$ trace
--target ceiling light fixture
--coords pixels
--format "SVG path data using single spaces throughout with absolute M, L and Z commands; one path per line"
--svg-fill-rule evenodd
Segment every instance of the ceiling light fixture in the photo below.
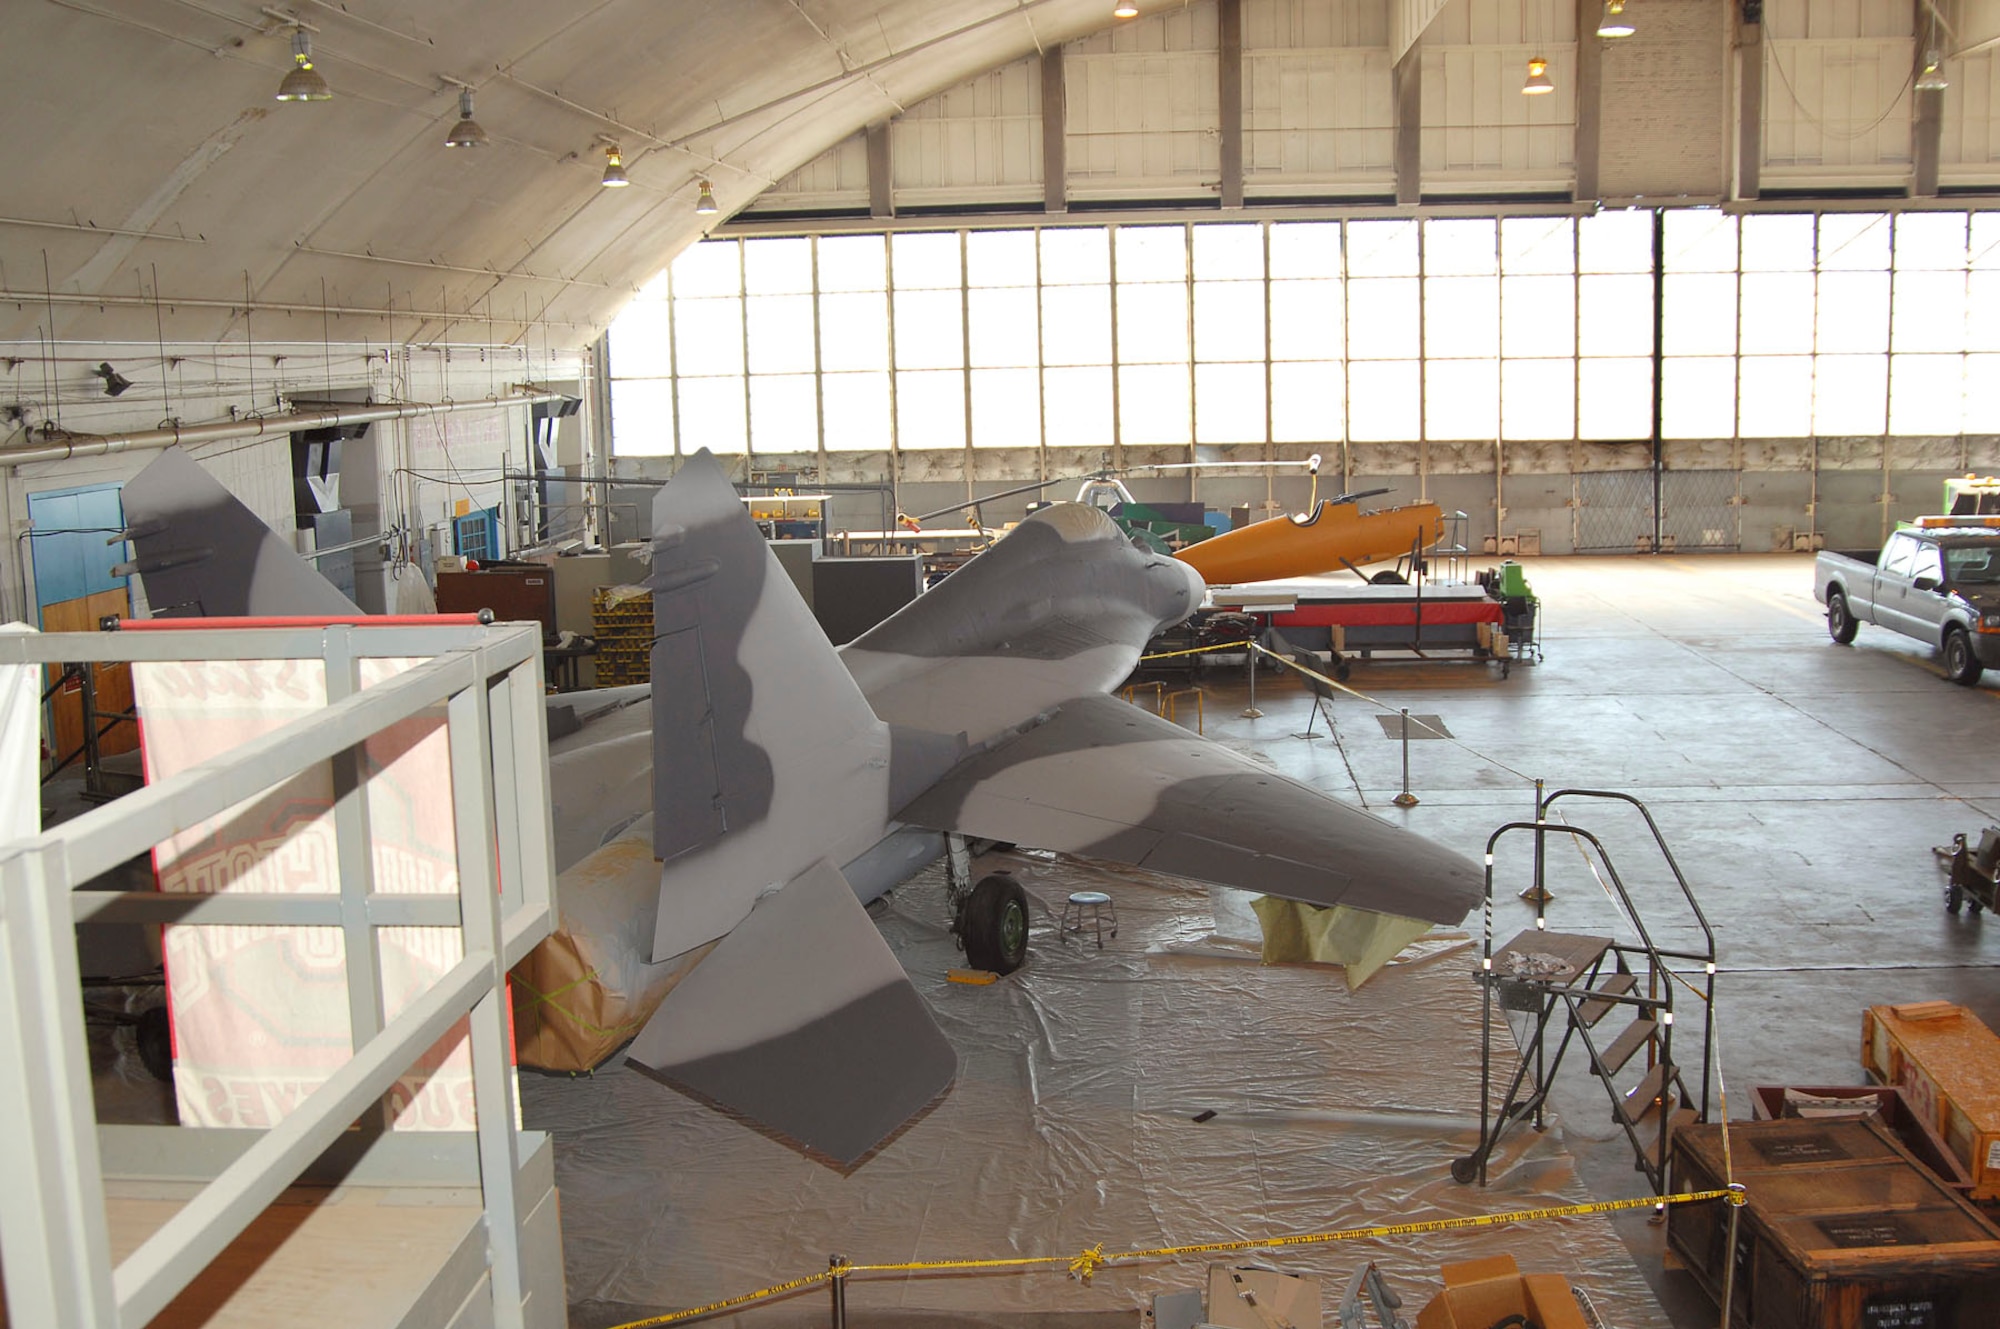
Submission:
M 1138 17 L 1139 9 L 1135 0 L 1117 0 L 1113 10 L 1113 17 L 1122 20 L 1126 20 Z
M 615 143 L 606 145 L 604 149 L 607 162 L 601 181 L 602 187 L 613 188 L 627 187 L 630 182 L 627 177 L 619 147 Z
M 1533 96 L 1546 94 L 1554 91 L 1554 85 L 1548 75 L 1548 63 L 1543 57 L 1535 56 L 1528 61 L 1528 76 L 1521 90 L 1523 95 Z
M 1941 70 L 1942 55 L 1938 49 L 1932 48 L 1926 53 L 1924 66 L 1914 85 L 1917 90 L 1927 92 L 1942 91 L 1950 85 Z
M 711 183 L 707 178 L 700 178 L 698 182 L 698 195 L 694 209 L 697 214 L 710 215 L 717 213 L 719 209 L 713 194 Z
M 1631 36 L 1635 31 L 1633 24 L 1624 17 L 1625 0 L 1606 0 L 1602 17 L 1596 31 L 1597 37 L 1609 39 Z
M 445 141 L 446 148 L 467 148 L 485 146 L 488 141 L 488 134 L 473 118 L 474 112 L 473 91 L 469 88 L 461 88 L 459 96 L 460 117 Z
M 322 101 L 331 99 L 332 92 L 325 78 L 316 70 L 312 57 L 310 33 L 301 26 L 293 29 L 292 50 L 295 67 L 286 74 L 276 95 L 277 100 L 287 102 Z
M 106 362 L 101 362 L 93 372 L 104 380 L 104 394 L 115 398 L 131 387 L 131 382 Z

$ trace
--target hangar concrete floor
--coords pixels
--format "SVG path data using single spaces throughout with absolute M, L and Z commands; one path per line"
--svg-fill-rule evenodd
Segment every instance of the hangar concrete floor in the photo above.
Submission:
M 1527 571 L 1544 604 L 1544 662 L 1511 670 L 1459 660 L 1358 662 L 1348 684 L 1383 707 L 1439 716 L 1454 739 L 1410 744 L 1413 808 L 1397 809 L 1402 750 L 1360 697 L 1334 700 L 1335 730 L 1302 739 L 1311 703 L 1295 680 L 1261 677 L 1254 720 L 1241 670 L 1203 670 L 1208 736 L 1476 857 L 1498 825 L 1530 816 L 1534 781 L 1632 793 L 1649 806 L 1717 934 L 1719 1055 L 1731 1120 L 1747 1119 L 1751 1085 L 1862 1083 L 1858 1030 L 1865 1005 L 1936 998 L 1960 1001 L 2000 1028 L 1996 920 L 1946 915 L 1932 847 L 2000 819 L 2000 769 L 1992 760 L 2000 679 L 1969 690 L 1945 682 L 1930 652 L 1893 634 L 1866 628 L 1853 648 L 1831 645 L 1811 593 L 1811 559 L 1780 555 L 1531 560 Z M 1553 1099 L 1561 1142 L 1587 1192 L 1608 1200 L 1646 1193 L 1601 1089 L 1571 1058 Z M 1662 864 L 1631 813 L 1577 805 L 1567 819 L 1601 835 L 1653 928 L 1671 945 L 1689 937 Z M 1640 1211 L 1610 1221 L 1669 1322 L 1686 1329 L 1715 1324 L 1715 1311 L 1685 1274 L 1662 1270 L 1663 1233 Z M 1551 929 L 1608 932 L 1605 897 L 1579 854 L 1550 853 Z M 566 1201 L 574 1322 L 607 1325 L 659 1305 L 653 1296 L 595 1300 L 582 1277 L 590 1217 Z M 1499 855 L 1495 944 L 1533 923 L 1533 908 L 1513 898 L 1527 879 L 1526 836 Z M 632 1235 L 651 1213 L 632 1191 L 602 1219 L 634 1258 L 674 1258 L 663 1229 Z M 588 1131 L 565 1146 L 558 1126 L 558 1177 L 620 1166 L 616 1149 L 595 1160 Z M 1487 1209 L 1505 1209 L 1529 1167 L 1518 1153 L 1500 1159 Z M 811 1176 L 754 1192 L 763 1206 L 815 1205 Z M 616 1117 L 630 1089 L 601 1071 L 585 1112 Z M 1004 1316 L 1008 1325 L 1110 1323 L 1054 1300 L 1046 1317 Z M 531 1081 L 524 1086 L 530 1123 L 576 1091 Z M 1441 1113 L 1476 1113 L 1476 1067 L 1449 1080 L 1466 1101 L 1423 1104 Z M 1399 1222 L 1377 1194 L 1366 1221 Z M 1604 1248 L 1577 1246 L 1570 1259 L 1602 1262 Z M 1476 1057 L 1476 1036 L 1453 1043 L 1453 1057 Z M 950 962 L 912 957 L 912 974 Z M 1058 980 L 1069 957 L 1056 955 L 1048 977 Z M 921 914 L 921 894 L 899 904 Z M 1462 1006 L 1477 1012 L 1470 982 Z
M 1307 703 L 1291 683 L 1259 690 L 1260 720 L 1241 719 L 1242 692 L 1210 686 L 1210 736 L 1268 754 L 1284 773 L 1316 783 L 1476 857 L 1497 825 L 1532 813 L 1531 780 L 1632 793 L 1649 805 L 1718 936 L 1718 1036 L 1732 1119 L 1747 1117 L 1750 1085 L 1860 1083 L 1860 1013 L 1869 1004 L 1939 998 L 1964 1004 L 2000 1029 L 2000 920 L 1947 915 L 1932 847 L 2000 820 L 2000 678 L 1969 689 L 1946 683 L 1933 651 L 1883 629 L 1864 627 L 1852 648 L 1832 645 L 1813 595 L 1809 556 L 1526 559 L 1529 580 L 1544 603 L 1544 663 L 1502 675 L 1490 664 L 1357 663 L 1348 685 L 1391 706 L 1438 715 L 1463 747 L 1437 740 L 1410 744 L 1414 809 L 1396 809 L 1401 748 L 1353 697 L 1335 701 L 1338 741 L 1299 741 Z M 1584 1181 L 1601 1199 L 1640 1194 L 1644 1182 L 1594 1080 L 1569 1066 L 1554 1100 Z M 1684 1273 L 1662 1273 L 1660 1231 L 1639 1214 L 1613 1221 L 1678 1327 L 1712 1326 L 1715 1313 Z M 1551 855 L 1551 929 L 1589 932 L 1599 890 L 1574 853 Z M 1568 820 L 1602 831 L 1622 873 L 1641 878 L 1649 862 L 1636 819 L 1572 807 Z M 1511 898 L 1526 879 L 1519 874 L 1496 892 L 1496 945 L 1533 922 L 1532 906 Z

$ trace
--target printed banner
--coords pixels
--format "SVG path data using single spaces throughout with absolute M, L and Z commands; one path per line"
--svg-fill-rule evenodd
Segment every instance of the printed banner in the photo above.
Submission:
M 40 770 L 39 759 L 41 666 L 31 665 L 0 665 L 0 844 L 37 835 L 40 830 Z M 35 630 L 21 623 L 0 624 L 0 632 L 25 633 Z
M 163 940 L 174 1041 L 174 1075 L 181 1125 L 269 1129 L 352 1055 L 342 933 L 337 927 L 169 927 Z M 133 669 L 147 779 L 159 781 L 326 707 L 324 667 L 318 660 L 138 662 Z M 332 771 L 323 764 L 156 847 L 155 866 L 162 891 L 335 894 L 338 883 Z M 365 744 L 365 799 L 377 894 L 450 895 L 458 888 L 447 737 L 441 707 L 380 732 Z M 463 1020 L 400 1078 L 390 1097 L 395 1128 L 465 1130 L 475 1125 L 465 1024 Z M 463 956 L 457 929 L 406 927 L 377 929 L 384 1018 L 391 1021 Z M 370 659 L 359 662 L 363 688 L 393 677 L 422 661 Z

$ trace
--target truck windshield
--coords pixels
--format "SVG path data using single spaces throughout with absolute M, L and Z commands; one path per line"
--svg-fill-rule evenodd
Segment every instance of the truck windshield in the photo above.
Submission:
M 1944 550 L 1950 583 L 1954 585 L 1979 584 L 2000 584 L 2000 544 L 1948 547 Z

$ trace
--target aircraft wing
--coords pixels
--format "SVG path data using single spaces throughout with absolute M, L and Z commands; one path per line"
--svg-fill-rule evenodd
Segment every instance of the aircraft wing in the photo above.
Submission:
M 1341 906 L 1440 924 L 1456 924 L 1484 897 L 1483 871 L 1465 857 L 1262 766 L 1138 707 L 1107 696 L 1083 696 L 1064 703 L 1051 717 L 1011 740 L 969 757 L 896 815 L 906 824 L 1122 862 L 1155 871 L 1326 906 Z
M 824 858 L 761 901 L 672 991 L 629 1049 L 629 1060 L 657 1076 L 851 1166 L 947 1087 L 956 1074 L 956 1055 L 841 872 Z

